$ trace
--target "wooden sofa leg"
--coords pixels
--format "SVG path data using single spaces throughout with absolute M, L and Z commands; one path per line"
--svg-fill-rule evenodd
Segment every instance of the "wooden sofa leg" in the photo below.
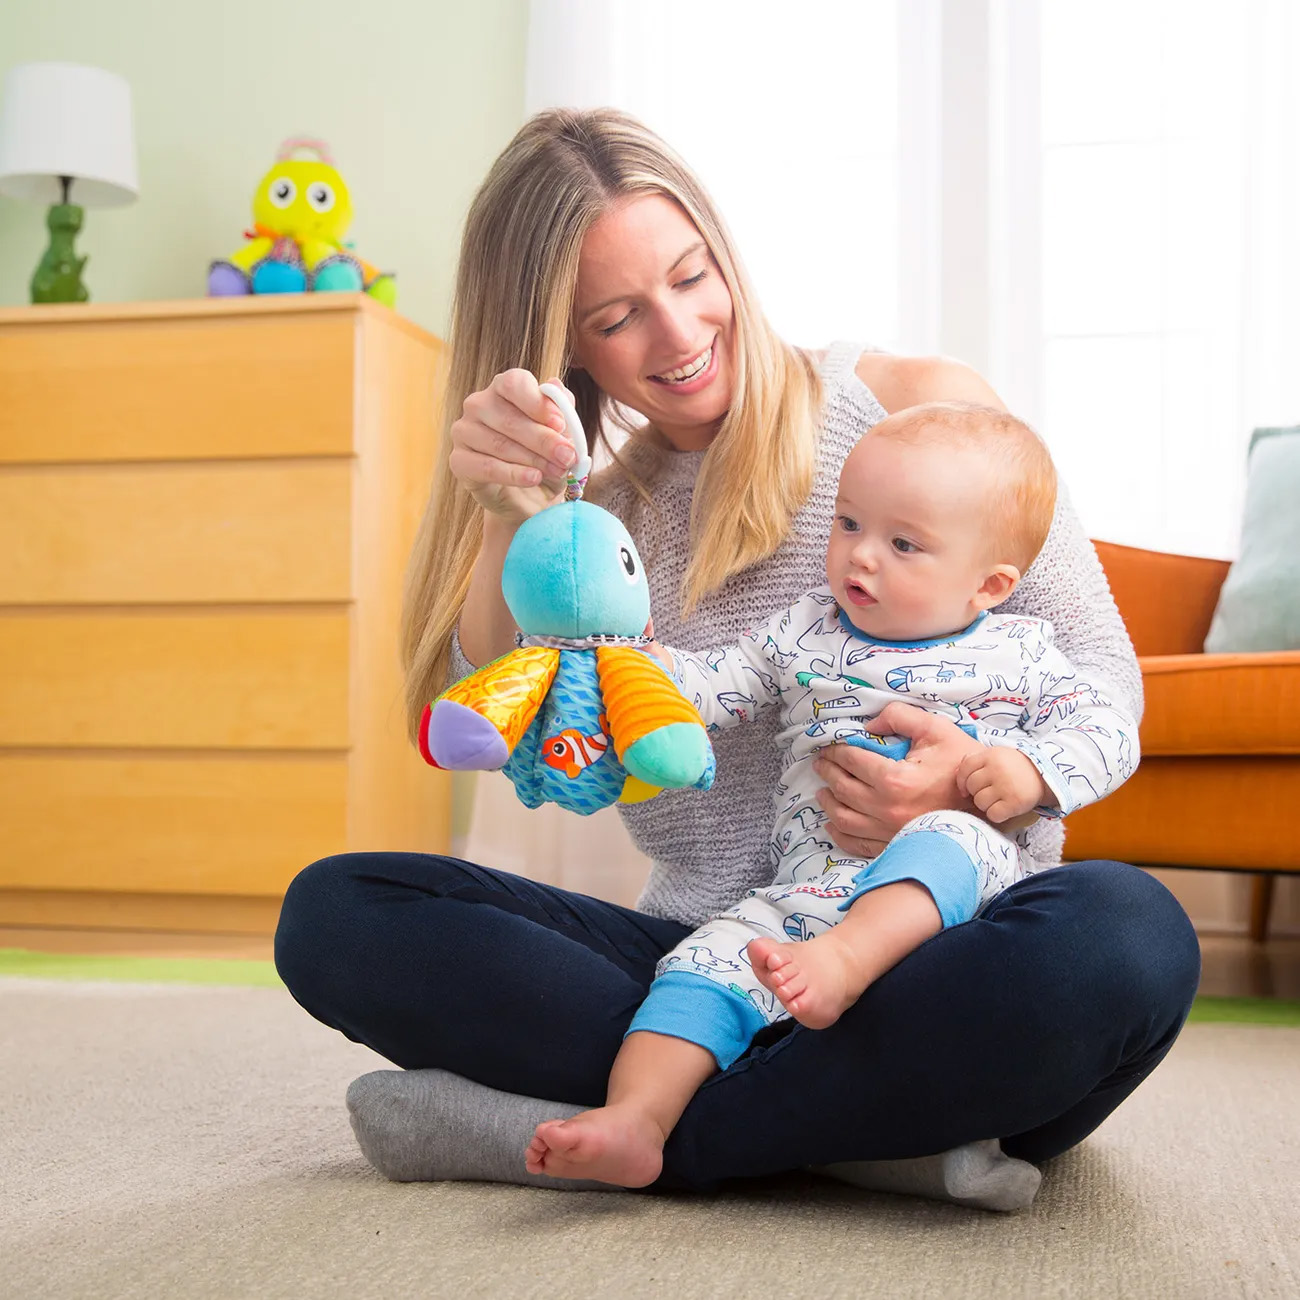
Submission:
M 1258 874 L 1253 877 L 1249 925 L 1249 935 L 1254 942 L 1262 942 L 1267 939 L 1273 898 L 1275 877 L 1271 874 Z

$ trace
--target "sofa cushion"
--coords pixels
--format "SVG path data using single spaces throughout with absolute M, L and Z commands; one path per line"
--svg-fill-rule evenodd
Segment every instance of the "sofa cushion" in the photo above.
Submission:
M 1300 475 L 1300 428 L 1257 429 L 1251 438 L 1240 555 L 1227 574 L 1204 646 L 1207 653 L 1272 651 L 1300 649 Z
M 1300 755 L 1300 651 L 1268 653 L 1149 656 L 1140 659 L 1145 695 L 1145 709 L 1140 730 L 1143 756 L 1174 755 Z
M 1157 758 L 1144 761 L 1132 778 L 1111 795 L 1070 815 L 1065 821 L 1065 859 L 1108 858 L 1143 865 L 1297 871 L 1299 864 L 1292 814 L 1300 800 L 1300 761 L 1287 757 Z

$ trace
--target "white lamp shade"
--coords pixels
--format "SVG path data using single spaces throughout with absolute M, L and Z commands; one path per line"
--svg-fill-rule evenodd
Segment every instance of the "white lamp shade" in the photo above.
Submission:
M 62 201 L 61 176 L 73 178 L 68 202 L 87 207 L 114 207 L 129 204 L 139 195 L 130 88 L 125 79 L 102 69 L 66 63 L 31 63 L 14 66 L 7 74 L 0 106 L 0 194 L 46 203 Z

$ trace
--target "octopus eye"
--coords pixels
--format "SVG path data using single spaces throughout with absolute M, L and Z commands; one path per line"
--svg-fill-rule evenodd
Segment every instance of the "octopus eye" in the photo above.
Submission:
M 293 202 L 297 194 L 296 184 L 288 177 L 281 177 L 272 181 L 269 190 L 269 197 L 272 204 L 278 208 L 283 209 L 288 208 Z
M 624 577 L 629 583 L 634 585 L 639 577 L 640 568 L 637 555 L 629 545 L 619 545 L 619 558 Z
M 307 193 L 307 200 L 311 207 L 319 213 L 325 213 L 331 210 L 335 205 L 335 194 L 333 189 L 329 184 L 322 182 L 315 182 L 309 186 Z

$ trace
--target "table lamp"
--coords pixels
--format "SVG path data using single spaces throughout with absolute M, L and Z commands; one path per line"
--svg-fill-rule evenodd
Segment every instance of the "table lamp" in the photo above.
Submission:
M 90 296 L 80 278 L 86 258 L 75 256 L 74 239 L 82 224 L 83 207 L 117 207 L 133 202 L 138 193 L 130 88 L 123 78 L 102 69 L 67 63 L 40 62 L 14 66 L 8 71 L 0 103 L 0 194 L 51 204 L 46 220 L 51 241 L 31 281 L 31 300 L 38 303 L 83 302 Z

